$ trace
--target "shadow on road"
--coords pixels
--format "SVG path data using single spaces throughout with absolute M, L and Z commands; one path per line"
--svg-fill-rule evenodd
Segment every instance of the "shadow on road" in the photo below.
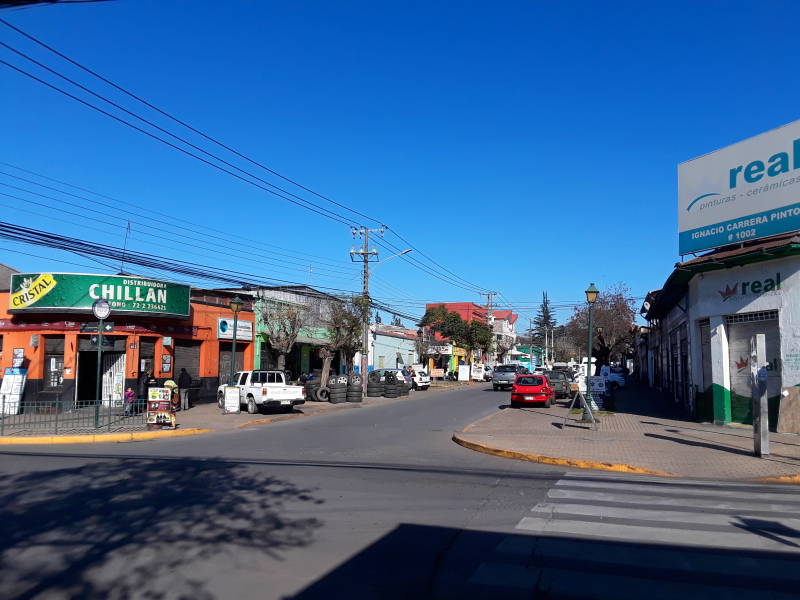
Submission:
M 652 597 L 655 588 L 659 598 L 731 597 L 790 597 L 797 590 L 796 553 L 717 549 L 694 546 L 589 539 L 585 538 L 467 530 L 414 524 L 401 524 L 383 537 L 287 600 L 328 600 L 332 598 L 398 600 L 412 598 L 463 599 L 582 598 L 607 599 Z
M 243 548 L 256 560 L 280 560 L 283 551 L 309 545 L 321 522 L 312 518 L 286 517 L 285 508 L 321 503 L 311 492 L 247 466 L 212 460 L 166 460 L 140 459 L 115 459 L 79 467 L 8 475 L 0 483 L 0 517 L 3 533 L 0 537 L 0 554 L 3 564 L 0 598 L 189 598 L 200 600 L 216 597 L 206 590 L 197 574 L 198 566 Z

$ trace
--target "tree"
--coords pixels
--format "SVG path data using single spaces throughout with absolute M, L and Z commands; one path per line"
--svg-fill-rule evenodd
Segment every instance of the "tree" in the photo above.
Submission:
M 631 341 L 635 315 L 634 302 L 630 295 L 630 291 L 623 283 L 618 283 L 607 291 L 600 293 L 592 309 L 593 333 L 593 345 L 592 354 L 596 360 L 596 370 L 603 365 L 608 365 L 615 354 L 621 358 L 627 345 Z M 565 328 L 565 337 L 575 346 L 585 352 L 588 336 L 588 306 L 575 307 L 573 315 Z M 602 328 L 602 333 L 597 332 L 597 327 Z
M 332 352 L 339 351 L 343 354 L 348 372 L 352 370 L 354 356 L 362 347 L 363 324 L 366 315 L 370 314 L 369 304 L 361 296 L 355 296 L 332 304 L 325 324 L 328 331 L 329 342 L 326 348 Z
M 533 321 L 532 338 L 533 336 L 533 344 L 544 347 L 546 334 L 549 337 L 551 330 L 556 326 L 556 321 L 552 314 L 549 299 L 547 292 L 543 292 L 543 297 L 542 302 Z
M 486 324 L 475 321 L 468 322 L 464 320 L 455 312 L 448 312 L 444 305 L 440 305 L 428 309 L 419 324 L 423 327 L 429 327 L 454 343 L 454 344 L 468 350 L 471 364 L 474 351 L 478 349 L 488 351 L 492 347 L 493 339 L 493 334 L 491 330 Z
M 268 338 L 269 345 L 278 355 L 277 366 L 278 370 L 284 370 L 287 355 L 291 352 L 298 336 L 303 328 L 309 324 L 314 312 L 312 304 L 290 302 L 270 297 L 262 297 L 255 303 Z

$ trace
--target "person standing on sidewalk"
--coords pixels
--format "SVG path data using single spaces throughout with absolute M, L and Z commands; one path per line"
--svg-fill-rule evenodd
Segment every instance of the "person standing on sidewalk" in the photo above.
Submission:
M 178 378 L 178 385 L 181 402 L 181 410 L 189 410 L 189 389 L 191 386 L 192 380 L 185 368 L 182 368 Z

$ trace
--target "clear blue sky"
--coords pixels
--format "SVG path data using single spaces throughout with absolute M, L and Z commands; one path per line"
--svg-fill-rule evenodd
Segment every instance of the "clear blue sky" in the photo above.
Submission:
M 503 293 L 500 302 L 537 303 L 545 289 L 556 303 L 580 300 L 590 280 L 602 288 L 624 281 L 637 297 L 662 284 L 677 259 L 676 164 L 798 118 L 797 31 L 798 2 L 352 2 L 116 1 L 1 11 L 1 17 L 156 104 L 308 187 L 386 222 L 423 251 L 466 280 Z M 0 160 L 118 198 L 120 211 L 135 205 L 183 219 L 284 248 L 276 263 L 251 263 L 269 249 L 242 242 L 236 250 L 213 248 L 216 242 L 136 217 L 131 248 L 321 286 L 359 290 L 361 277 L 346 255 L 353 241 L 347 227 L 306 212 L 182 155 L 0 65 Z M 443 283 L 397 258 L 377 268 L 372 293 L 415 315 L 424 301 L 481 301 L 477 294 Z M 125 231 L 0 196 L 3 220 L 120 246 Z M 109 271 L 86 259 L 0 240 L 0 260 L 24 270 Z M 124 98 L 3 26 L 0 40 L 120 101 Z M 0 46 L 2 59 L 57 82 Z M 13 253 L 9 249 L 81 263 L 86 268 Z M 52 194 L 46 190 L 0 175 L 0 182 Z M 52 201 L 0 186 L 0 191 L 55 205 Z M 153 113 L 125 99 L 125 105 L 152 117 Z

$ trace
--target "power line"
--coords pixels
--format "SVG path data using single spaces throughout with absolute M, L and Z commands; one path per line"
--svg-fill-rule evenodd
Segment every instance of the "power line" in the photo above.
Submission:
M 364 214 L 315 191 L 251 158 L 167 112 L 160 108 L 80 63 L 69 57 L 30 34 L 16 27 L 4 19 L 0 19 L 2 23 L 27 38 L 77 67 L 132 98 L 217 145 L 282 179 L 322 199 L 351 212 L 374 222 L 382 224 L 379 220 Z
M 197 160 L 234 177 L 242 181 L 319 215 L 350 227 L 355 223 L 351 221 L 347 221 L 328 210 L 322 208 L 318 209 L 305 205 L 298 201 L 283 195 L 248 179 L 170 142 L 128 121 L 90 103 L 4 60 L 0 59 L 0 63 L 62 94 L 84 105 L 156 140 Z
M 328 202 L 374 222 L 384 224 L 381 220 L 362 213 L 315 191 L 251 158 L 174 116 L 62 53 L 49 45 L 0 18 L 6 26 L 70 63 L 195 133 L 272 174 Z M 333 218 L 329 215 L 342 216 L 306 199 L 293 194 L 242 169 L 176 135 L 65 76 L 6 44 L 2 44 L 12 51 L 63 79 L 178 140 L 255 179 L 261 181 L 286 193 L 301 201 L 328 213 L 327 218 Z M 6 65 L 75 100 L 131 127 L 194 158 L 256 186 L 260 186 L 198 156 L 93 105 L 2 60 Z M 471 283 L 445 267 L 415 246 L 397 232 L 390 228 L 393 234 L 410 246 L 433 264 L 479 293 L 487 289 Z M 292 200 L 270 190 L 264 190 L 291 202 Z M 301 205 L 311 211 L 321 214 L 310 206 Z M 417 268 L 421 264 L 417 261 L 413 263 Z

